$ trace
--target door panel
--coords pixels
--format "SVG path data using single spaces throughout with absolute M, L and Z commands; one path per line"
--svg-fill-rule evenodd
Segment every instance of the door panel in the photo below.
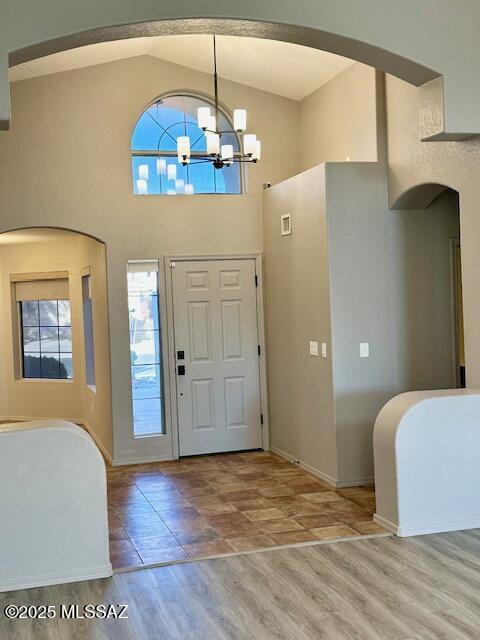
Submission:
M 222 325 L 223 347 L 223 356 L 225 360 L 242 357 L 241 334 L 241 306 L 242 302 L 239 300 L 222 301 Z
M 239 260 L 177 261 L 172 269 L 175 351 L 185 351 L 185 358 L 177 363 L 177 395 L 179 430 L 179 455 L 190 455 L 258 448 L 262 446 L 256 297 L 255 282 L 255 261 L 251 259 Z M 185 366 L 184 375 L 179 375 L 178 364 Z

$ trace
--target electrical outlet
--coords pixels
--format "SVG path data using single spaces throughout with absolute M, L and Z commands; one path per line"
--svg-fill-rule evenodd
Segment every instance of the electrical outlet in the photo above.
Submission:
M 318 342 L 314 341 L 310 341 L 309 346 L 309 352 L 311 356 L 317 356 L 319 355 Z

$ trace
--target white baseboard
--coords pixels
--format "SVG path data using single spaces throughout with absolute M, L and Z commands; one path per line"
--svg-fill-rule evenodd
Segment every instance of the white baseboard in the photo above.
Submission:
M 303 462 L 294 456 L 284 451 L 273 446 L 270 446 L 270 451 L 289 461 L 298 464 L 302 468 L 323 480 L 329 484 L 333 487 L 336 487 L 336 479 L 323 472 L 316 468 L 308 464 Z
M 369 485 L 374 483 L 374 479 L 371 477 L 361 479 L 357 479 L 345 481 L 344 480 L 340 481 L 332 477 L 318 469 L 304 462 L 284 451 L 273 446 L 270 446 L 270 451 L 291 462 L 295 462 L 302 468 L 321 479 L 335 488 L 344 488 Z
M 100 567 L 96 567 L 88 569 L 57 573 L 46 574 L 35 576 L 29 576 L 24 578 L 4 579 L 0 579 L 0 593 L 10 591 L 68 583 L 111 577 L 113 573 L 112 565 L 109 563 Z
M 124 466 L 138 464 L 172 461 L 175 459 L 171 456 L 152 456 L 150 457 L 134 457 L 114 458 L 110 464 L 115 467 L 118 466 Z
M 374 514 L 373 521 L 390 531 L 399 537 L 411 537 L 415 536 L 466 530 L 480 528 L 480 518 L 470 520 L 452 521 L 418 524 L 399 526 L 385 519 L 377 514 Z
M 104 457 L 109 464 L 113 465 L 112 457 L 106 449 L 89 423 L 85 419 L 81 418 L 76 419 L 72 418 L 45 417 L 23 416 L 11 416 L 1 417 L 0 415 L 0 421 L 17 422 L 25 422 L 39 420 L 57 420 L 59 419 L 68 421 L 81 426 L 87 431 L 94 441 Z
M 373 516 L 373 521 L 380 526 L 394 534 L 398 536 L 399 534 L 399 527 L 393 523 L 375 513 Z

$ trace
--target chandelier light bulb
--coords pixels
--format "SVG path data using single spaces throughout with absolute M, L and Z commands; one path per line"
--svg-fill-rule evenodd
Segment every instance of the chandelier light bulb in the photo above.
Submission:
M 143 164 L 139 165 L 138 170 L 139 179 L 144 180 L 148 180 L 149 174 L 149 166 L 146 164 Z
M 206 138 L 207 153 L 210 155 L 217 155 L 220 151 L 220 139 L 218 134 L 214 133 L 207 133 Z
M 234 109 L 234 130 L 238 132 L 242 132 L 246 129 L 247 117 L 247 111 L 244 109 Z
M 245 155 L 253 156 L 256 150 L 256 134 L 245 134 L 243 137 L 243 146 Z
M 256 161 L 260 160 L 261 158 L 261 142 L 260 140 L 256 140 L 255 151 L 252 156 L 252 159 Z
M 181 136 L 177 138 L 177 149 L 178 155 L 185 159 L 190 157 L 190 140 L 189 136 Z
M 208 131 L 211 132 L 216 132 L 217 130 L 216 116 L 215 115 L 211 115 L 209 119 Z
M 147 195 L 148 193 L 148 189 L 147 180 L 143 179 L 139 179 L 136 181 L 137 191 L 138 193 L 142 195 Z
M 157 169 L 157 174 L 160 175 L 165 175 L 167 170 L 167 164 L 165 159 L 163 158 L 158 158 L 156 163 Z
M 211 112 L 209 107 L 199 107 L 197 110 L 197 117 L 198 127 L 205 130 L 205 129 L 209 128 L 210 120 L 211 116 Z
M 148 195 L 150 170 L 161 176 L 166 176 L 166 181 L 159 177 L 160 191 L 169 195 L 183 194 L 192 196 L 195 192 L 194 184 L 186 181 L 184 173 L 178 170 L 178 165 L 186 167 L 200 163 L 208 163 L 217 171 L 234 164 L 248 162 L 255 163 L 261 159 L 262 153 L 261 143 L 254 133 L 247 133 L 247 108 L 236 108 L 233 112 L 233 126 L 227 123 L 225 116 L 221 111 L 218 89 L 216 42 L 214 34 L 213 39 L 213 77 L 214 99 L 210 105 L 206 102 L 196 110 L 198 128 L 203 131 L 203 135 L 191 137 L 185 134 L 176 138 L 177 157 L 169 152 L 163 154 L 160 150 L 143 155 L 139 153 L 134 154 L 142 157 L 144 163 L 137 167 L 136 193 Z M 192 146 L 203 139 L 206 144 L 199 149 L 192 150 Z M 242 140 L 240 148 L 236 141 L 241 135 Z M 233 142 L 233 144 L 222 144 L 222 142 Z
M 233 146 L 234 145 L 230 145 L 226 144 L 228 145 L 222 145 L 221 148 L 221 157 L 223 161 L 233 160 L 234 155 Z

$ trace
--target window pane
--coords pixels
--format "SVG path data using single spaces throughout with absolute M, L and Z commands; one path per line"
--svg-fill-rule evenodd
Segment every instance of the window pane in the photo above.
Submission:
M 41 361 L 41 378 L 56 379 L 67 376 L 60 376 L 60 362 L 58 356 L 48 356 L 42 354 Z
M 133 331 L 130 335 L 131 357 L 132 365 L 136 365 L 155 364 L 160 362 L 159 343 L 159 331 Z
M 38 327 L 23 327 L 23 347 L 25 352 L 39 352 L 40 348 L 40 335 Z
M 158 300 L 157 296 L 152 296 L 148 294 L 142 294 L 133 297 L 129 297 L 129 303 L 131 331 L 138 330 L 151 330 L 158 329 Z
M 24 327 L 29 326 L 38 326 L 39 320 L 38 301 L 29 301 L 21 303 L 22 311 L 22 322 Z
M 132 394 L 134 399 L 151 398 L 160 398 L 161 392 L 160 365 L 150 366 L 137 365 L 139 366 L 132 366 Z
M 21 311 L 23 346 L 23 377 L 28 378 L 58 379 L 73 377 L 72 358 L 72 351 L 70 304 L 69 300 L 42 300 L 40 301 L 26 301 L 21 303 Z M 25 323 L 36 323 L 36 326 L 29 326 Z M 59 326 L 59 319 L 63 324 L 68 326 Z
M 58 331 L 58 327 L 41 327 L 40 331 L 41 345 L 41 353 L 58 353 L 59 349 Z
M 154 194 L 174 194 L 176 191 L 175 180 L 168 180 L 165 170 L 157 171 L 157 159 L 175 165 L 177 178 L 193 185 L 196 194 L 217 193 L 225 193 L 236 194 L 241 193 L 241 168 L 239 164 L 215 171 L 211 163 L 197 164 L 193 155 L 187 168 L 178 163 L 176 155 L 177 147 L 176 143 L 177 137 L 186 135 L 190 138 L 191 152 L 206 153 L 206 141 L 203 131 L 197 127 L 197 108 L 208 106 L 213 113 L 213 104 L 197 96 L 183 95 L 175 95 L 162 98 L 148 108 L 139 119 L 132 135 L 131 148 L 135 151 L 159 151 L 158 156 L 132 156 L 133 190 L 135 194 L 143 193 Z M 226 133 L 221 135 L 221 144 L 232 144 L 235 153 L 241 151 L 238 136 L 234 133 Z M 220 112 L 218 126 L 221 131 L 232 131 L 232 125 L 224 113 Z M 148 177 L 138 171 L 140 165 L 148 165 Z M 139 179 L 146 180 L 146 184 L 140 182 L 140 189 L 137 183 Z M 175 155 L 163 155 L 168 152 Z M 182 193 L 182 189 L 178 188 L 178 193 Z
M 59 327 L 59 351 L 61 352 L 72 353 L 72 346 L 71 327 Z M 43 351 L 43 346 L 42 349 Z
M 73 378 L 73 367 L 72 354 L 62 353 L 60 356 L 60 378 Z
M 40 319 L 40 326 L 58 326 L 58 317 L 57 312 L 58 302 L 53 300 L 45 301 L 41 300 L 43 301 L 39 301 Z
M 157 272 L 152 270 L 147 272 L 128 272 L 128 289 L 129 297 L 144 294 L 156 295 L 158 286 L 157 277 Z
M 58 324 L 61 326 L 71 326 L 71 317 L 70 300 L 58 300 Z
M 41 376 L 40 357 L 40 353 L 33 353 L 24 356 L 24 378 L 40 378 Z
M 135 434 L 136 436 L 156 434 L 163 432 L 160 400 L 158 399 L 141 399 L 133 401 L 133 411 L 135 430 Z
M 133 407 L 134 437 L 164 433 L 162 395 L 161 364 L 160 336 L 158 304 L 158 271 L 135 271 L 133 265 L 128 273 L 128 298 L 130 337 L 132 394 Z

